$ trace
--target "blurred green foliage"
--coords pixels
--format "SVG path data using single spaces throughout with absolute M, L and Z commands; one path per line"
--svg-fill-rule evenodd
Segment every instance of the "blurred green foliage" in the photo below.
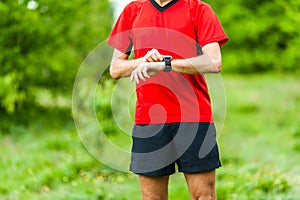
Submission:
M 88 1 L 80 0 L 69 1 L 47 0 L 1 0 L 0 5 L 0 99 L 0 110 L 4 113 L 13 113 L 17 110 L 23 111 L 36 106 L 36 98 L 41 91 L 50 93 L 52 96 L 59 95 L 69 96 L 71 92 L 77 70 L 80 65 L 89 52 L 100 42 L 106 39 L 111 29 L 112 21 L 112 11 L 109 0 L 92 0 Z M 229 43 L 223 48 L 224 72 L 229 73 L 259 73 L 268 71 L 287 72 L 299 71 L 300 55 L 297 49 L 300 44 L 300 32 L 298 26 L 300 22 L 300 1 L 269 0 L 255 1 L 244 0 L 222 1 L 205 0 L 213 7 L 230 39 Z
M 99 1 L 95 0 L 86 1 L 82 0 L 65 1 L 51 0 L 37 0 L 33 1 L 23 0 L 2 0 L 0 3 L 0 72 L 0 109 L 8 113 L 13 113 L 16 109 L 21 108 L 27 103 L 34 107 L 37 92 L 41 90 L 48 90 L 54 95 L 61 93 L 67 96 L 71 92 L 76 73 L 81 63 L 91 49 L 106 38 L 111 28 L 112 20 L 112 10 L 109 4 L 108 0 L 103 0 Z
M 297 75 L 277 75 L 273 74 L 253 75 L 245 77 L 227 74 L 223 76 L 226 88 L 230 88 L 227 93 L 228 113 L 222 133 L 218 139 L 223 167 L 217 170 L 217 195 L 219 200 L 298 200 L 300 195 L 300 157 L 299 150 L 294 145 L 299 145 L 300 131 L 300 104 L 299 81 Z M 64 113 L 55 111 L 45 113 L 27 126 L 16 126 L 11 130 L 11 134 L 0 134 L 1 155 L 0 160 L 0 180 L 5 180 L 0 182 L 0 199 L 11 200 L 19 199 L 40 200 L 79 200 L 83 199 L 96 200 L 102 199 L 109 200 L 141 200 L 137 177 L 130 173 L 120 172 L 105 166 L 87 152 L 90 148 L 83 144 L 71 119 L 64 119 Z M 104 108 L 107 118 L 105 119 L 99 116 L 99 123 L 105 124 L 103 130 L 108 136 L 111 143 L 125 151 L 129 151 L 131 145 L 128 135 L 117 129 L 117 124 L 111 124 L 109 103 L 111 98 L 108 91 L 113 91 L 114 85 L 109 80 L 106 84 L 96 89 L 103 98 L 95 100 L 96 108 L 100 110 Z M 169 200 L 182 200 L 189 199 L 188 189 L 183 174 L 179 173 L 171 177 L 169 189 L 170 193 Z M 112 160 L 123 158 L 119 155 L 115 155 L 109 150 Z M 88 129 L 93 132 L 92 126 L 88 125 Z M 105 131 L 115 131 L 114 135 Z M 278 102 L 285 102 L 279 105 Z M 130 120 L 126 119 L 129 124 Z
M 299 27 L 300 21 L 300 1 L 294 0 L 289 1 L 281 0 L 256 0 L 248 1 L 242 0 L 222 1 L 204 0 L 210 3 L 218 15 L 223 26 L 230 39 L 228 43 L 223 50 L 224 66 L 223 68 L 225 72 L 252 73 L 271 71 L 290 72 L 299 71 L 300 55 L 298 48 L 300 44 L 300 31 Z

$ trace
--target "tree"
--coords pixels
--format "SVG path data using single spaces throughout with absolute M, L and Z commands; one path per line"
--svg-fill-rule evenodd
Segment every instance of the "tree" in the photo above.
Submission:
M 50 0 L 6 0 L 0 2 L 0 65 L 0 109 L 8 113 L 12 113 L 17 109 L 23 109 L 23 105 L 27 104 L 34 105 L 35 99 L 35 93 L 39 90 L 47 90 L 54 94 L 62 92 L 69 94 L 71 92 L 76 72 L 83 60 L 91 49 L 98 43 L 106 38 L 111 28 L 112 20 L 112 10 L 107 0 L 96 1 L 96 0 L 87 1 L 81 0 L 66 1 Z
M 298 26 L 300 23 L 300 2 L 295 0 L 288 1 L 280 0 L 271 1 L 271 0 L 234 0 L 230 1 L 208 1 L 216 11 L 230 39 L 228 45 L 223 49 L 224 65 L 224 70 L 231 72 L 248 73 L 270 71 L 299 71 L 298 63 L 300 62 L 300 57 L 297 49 L 300 44 L 300 32 Z

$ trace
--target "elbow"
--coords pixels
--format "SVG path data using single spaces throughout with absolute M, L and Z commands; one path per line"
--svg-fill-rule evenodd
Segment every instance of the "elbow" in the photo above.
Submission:
M 117 80 L 121 78 L 118 74 L 112 71 L 110 71 L 110 75 L 113 79 Z
M 113 79 L 117 80 L 121 78 L 119 74 L 115 69 L 114 71 L 114 68 L 111 64 L 110 69 L 110 75 Z
M 213 66 L 214 70 L 213 68 L 214 73 L 220 73 L 222 68 L 222 62 L 220 61 L 216 61 L 218 62 L 214 62 Z

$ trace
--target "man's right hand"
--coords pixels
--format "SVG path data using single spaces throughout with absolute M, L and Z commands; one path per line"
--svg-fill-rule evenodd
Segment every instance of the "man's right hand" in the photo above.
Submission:
M 147 52 L 145 56 L 137 59 L 128 59 L 129 55 L 121 52 L 119 50 L 115 49 L 114 51 L 112 60 L 110 68 L 110 73 L 112 77 L 112 78 L 117 79 L 130 76 L 131 81 L 135 80 L 138 84 L 140 80 L 144 80 L 149 77 L 153 76 L 164 69 L 165 65 L 163 61 L 163 55 L 160 54 L 157 49 L 153 49 Z
M 144 57 L 144 61 L 147 62 L 161 62 L 163 61 L 163 57 L 159 52 L 157 49 L 153 49 L 149 51 L 148 51 L 146 55 Z

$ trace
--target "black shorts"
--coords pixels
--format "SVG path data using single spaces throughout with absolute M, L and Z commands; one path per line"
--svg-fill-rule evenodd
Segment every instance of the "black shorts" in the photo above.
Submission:
M 133 139 L 130 169 L 133 173 L 146 176 L 165 176 L 175 173 L 175 163 L 177 164 L 179 172 L 190 173 L 194 173 L 212 170 L 221 166 L 216 138 L 216 132 L 214 124 L 210 123 L 201 123 L 177 123 L 159 124 L 139 125 L 135 125 L 132 132 L 132 137 Z

